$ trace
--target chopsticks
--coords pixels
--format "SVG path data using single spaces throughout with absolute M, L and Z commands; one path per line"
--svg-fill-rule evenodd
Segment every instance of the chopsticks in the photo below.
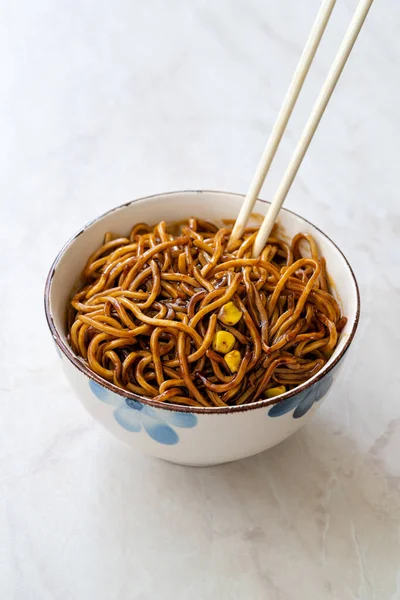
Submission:
M 231 235 L 232 242 L 239 239 L 242 235 L 252 210 L 273 160 L 301 90 L 335 4 L 337 0 L 323 0 L 298 63 L 269 138 L 258 165 L 249 189 L 233 228 Z
M 282 206 L 327 106 L 371 6 L 374 0 L 360 0 L 326 78 L 278 188 L 258 233 L 253 246 L 253 256 L 258 257 L 265 246 L 280 209 Z M 247 222 L 276 152 L 307 73 L 334 6 L 335 2 L 323 2 L 298 65 L 274 127 L 258 166 L 249 190 L 240 211 L 231 235 L 231 241 L 238 239 L 243 233 Z

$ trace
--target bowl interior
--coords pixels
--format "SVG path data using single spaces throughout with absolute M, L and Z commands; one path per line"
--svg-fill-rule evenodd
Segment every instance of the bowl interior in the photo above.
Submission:
M 46 304 L 49 317 L 52 321 L 60 339 L 56 340 L 63 351 L 70 351 L 66 336 L 66 308 L 72 292 L 75 288 L 89 255 L 102 244 L 104 234 L 109 231 L 123 235 L 128 234 L 134 223 L 145 222 L 152 224 L 164 220 L 168 222 L 175 222 L 192 216 L 196 216 L 221 225 L 223 220 L 236 218 L 243 199 L 243 195 L 219 192 L 199 191 L 188 191 L 163 194 L 137 200 L 112 210 L 87 225 L 71 239 L 61 251 L 54 263 L 48 279 Z M 354 332 L 358 321 L 359 301 L 356 281 L 349 265 L 342 253 L 326 235 L 309 222 L 288 210 L 282 209 L 278 221 L 280 236 L 289 239 L 299 232 L 311 233 L 317 242 L 321 255 L 325 257 L 329 276 L 333 282 L 333 292 L 341 304 L 342 312 L 348 319 L 334 353 L 324 368 L 325 372 L 348 345 L 349 336 Z M 258 200 L 255 209 L 252 224 L 259 224 L 261 218 L 256 215 L 265 215 L 269 205 L 266 201 Z

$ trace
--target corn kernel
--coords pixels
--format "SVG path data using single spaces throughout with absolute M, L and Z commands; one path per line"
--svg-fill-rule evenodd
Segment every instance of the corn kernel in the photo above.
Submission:
M 213 339 L 213 350 L 222 354 L 225 354 L 229 352 L 233 349 L 235 342 L 235 337 L 229 332 L 220 330 L 216 333 Z
M 242 316 L 242 312 L 238 309 L 232 301 L 230 301 L 221 307 L 218 316 L 219 320 L 226 325 L 233 326 L 238 323 Z
M 285 386 L 283 385 L 281 386 L 274 387 L 267 390 L 266 389 L 266 394 L 267 398 L 272 398 L 280 395 L 286 392 L 287 391 Z
M 224 356 L 224 359 L 232 373 L 236 373 L 239 369 L 239 368 L 241 361 L 241 355 L 239 351 L 237 350 L 233 350 L 229 352 Z

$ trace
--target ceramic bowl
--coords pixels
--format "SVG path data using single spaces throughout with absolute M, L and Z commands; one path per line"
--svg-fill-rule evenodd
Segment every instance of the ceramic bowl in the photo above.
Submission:
M 162 194 L 136 200 L 111 210 L 88 224 L 67 243 L 57 256 L 48 275 L 45 292 L 45 311 L 50 330 L 60 354 L 63 369 L 70 384 L 83 405 L 93 417 L 118 439 L 147 454 L 180 464 L 201 466 L 218 464 L 254 455 L 275 445 L 294 433 L 307 422 L 326 396 L 333 388 L 345 355 L 355 334 L 359 317 L 359 294 L 356 280 L 349 264 L 341 251 L 323 232 L 306 220 L 288 210 L 282 210 L 278 221 L 287 239 L 300 232 L 311 233 L 317 241 L 321 254 L 326 258 L 329 275 L 335 283 L 335 292 L 348 321 L 333 355 L 323 369 L 301 386 L 276 398 L 242 406 L 196 408 L 158 403 L 122 390 L 93 373 L 72 351 L 66 339 L 66 305 L 88 257 L 102 242 L 104 235 L 108 230 L 125 236 L 136 222 L 147 222 L 152 224 L 161 220 L 172 222 L 195 216 L 217 223 L 224 219 L 235 218 L 243 200 L 243 195 L 208 191 L 187 191 Z M 254 212 L 264 216 L 269 204 L 259 199 Z

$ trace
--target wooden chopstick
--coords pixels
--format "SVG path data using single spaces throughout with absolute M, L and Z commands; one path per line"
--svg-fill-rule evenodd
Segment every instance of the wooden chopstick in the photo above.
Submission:
M 337 83 L 372 4 L 374 0 L 360 0 L 334 60 L 316 101 L 280 184 L 275 194 L 272 202 L 260 228 L 253 246 L 253 256 L 258 257 L 265 246 L 280 209 L 282 206 L 321 119 Z
M 231 241 L 235 241 L 241 237 L 260 191 L 280 143 L 310 67 L 334 7 L 336 0 L 323 0 L 295 71 L 268 141 L 258 165 L 249 189 L 234 226 L 231 235 Z

